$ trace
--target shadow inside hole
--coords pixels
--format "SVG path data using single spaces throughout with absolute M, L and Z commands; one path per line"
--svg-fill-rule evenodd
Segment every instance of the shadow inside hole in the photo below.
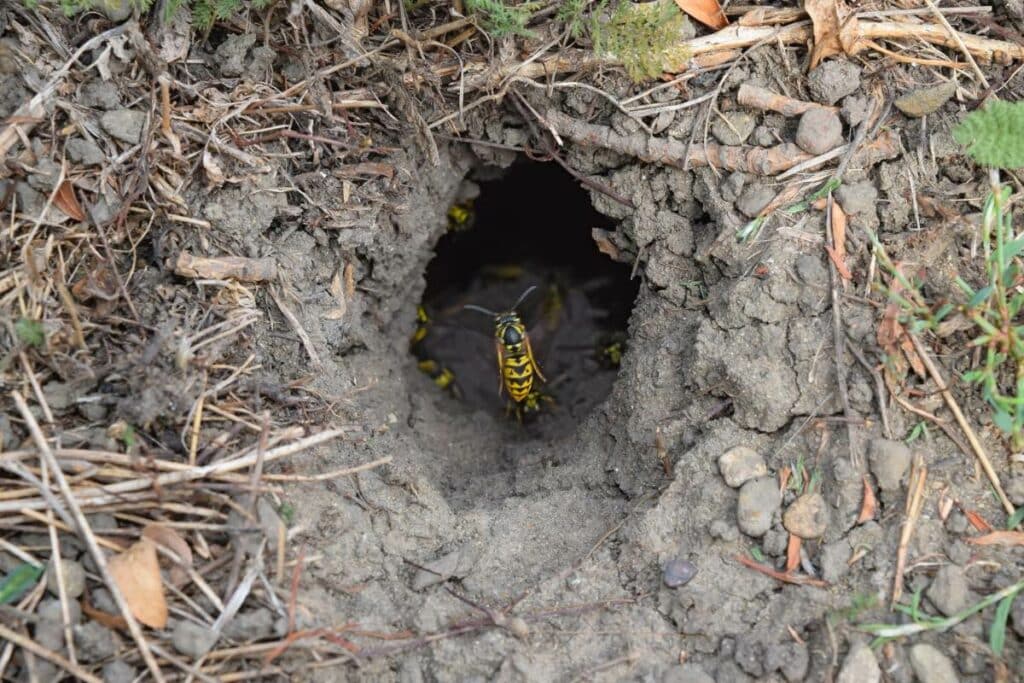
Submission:
M 505 418 L 509 400 L 507 391 L 499 397 L 500 378 L 492 317 L 463 309 L 469 303 L 495 311 L 506 311 L 529 286 L 538 287 L 518 310 L 526 323 L 533 350 L 546 381 L 535 386 L 554 402 L 541 401 L 539 411 L 526 420 L 527 434 L 549 436 L 566 433 L 609 394 L 617 371 L 614 355 L 605 352 L 616 341 L 624 351 L 627 323 L 638 289 L 638 280 L 631 280 L 629 267 L 615 262 L 599 252 L 591 236 L 593 228 L 614 229 L 614 224 L 591 206 L 588 192 L 556 165 L 522 161 L 509 169 L 497 180 L 479 180 L 479 195 L 472 203 L 472 217 L 467 227 L 454 227 L 440 239 L 426 273 L 427 286 L 422 303 L 431 320 L 426 337 L 414 349 L 418 358 L 433 361 L 434 376 L 444 367 L 453 373 L 456 390 L 451 399 Z

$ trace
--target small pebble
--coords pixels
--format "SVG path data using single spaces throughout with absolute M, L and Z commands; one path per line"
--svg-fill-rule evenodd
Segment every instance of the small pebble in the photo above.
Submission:
M 906 445 L 898 441 L 883 439 L 874 439 L 870 444 L 869 463 L 871 471 L 882 490 L 899 490 L 902 479 L 909 469 L 912 458 L 912 452 Z
M 126 109 L 117 109 L 105 112 L 100 118 L 102 128 L 113 137 L 124 142 L 137 145 L 141 139 L 142 131 L 146 122 L 146 114 L 138 110 Z
M 737 520 L 741 531 L 749 536 L 756 537 L 763 536 L 771 527 L 773 518 L 780 505 L 780 497 L 777 484 L 773 478 L 763 477 L 746 482 L 740 490 L 737 506 Z
M 686 663 L 679 666 L 668 669 L 664 674 L 661 680 L 662 683 L 715 683 L 715 679 L 713 678 L 697 665 L 690 663 Z
M 61 559 L 62 577 L 67 598 L 76 599 L 84 593 L 86 579 L 85 571 L 82 565 L 78 562 L 66 559 Z M 51 562 L 47 567 L 46 586 L 52 595 L 58 596 L 57 574 Z
M 959 566 L 951 564 L 940 567 L 926 593 L 928 598 L 944 616 L 951 616 L 961 611 L 969 605 L 969 589 L 964 570 Z
M 833 105 L 846 96 L 855 93 L 860 87 L 861 68 L 845 60 L 830 60 L 824 62 L 809 73 L 808 78 L 808 88 L 813 99 L 818 102 L 829 105 Z
M 95 621 L 90 621 L 81 625 L 74 627 L 74 637 L 78 655 L 81 661 L 90 663 L 110 658 L 117 653 L 117 644 L 113 631 Z
M 756 125 L 756 119 L 749 113 L 742 111 L 725 112 L 721 117 L 716 117 L 711 127 L 711 131 L 714 136 L 721 144 L 732 146 L 742 145 L 750 136 Z
M 912 117 L 922 117 L 938 111 L 947 101 L 953 97 L 956 91 L 956 84 L 953 80 L 912 91 L 894 100 L 894 106 L 906 115 Z
M 878 683 L 881 679 L 881 671 L 874 654 L 867 644 L 859 643 L 852 647 L 844 660 L 835 683 Z
M 120 104 L 120 99 L 116 85 L 111 81 L 94 80 L 87 83 L 82 87 L 79 96 L 79 103 L 85 106 L 103 109 L 107 110 L 117 108 Z
M 910 662 L 915 674 L 921 683 L 959 683 L 959 679 L 951 659 L 931 644 L 920 643 L 913 646 L 910 650 Z
M 804 113 L 800 119 L 796 135 L 796 144 L 802 149 L 810 154 L 816 155 L 823 154 L 839 146 L 843 140 L 842 125 L 838 115 L 832 111 L 821 108 L 813 108 Z
M 749 218 L 754 218 L 773 200 L 776 194 L 774 190 L 769 187 L 757 184 L 748 184 L 742 192 L 735 203 L 736 209 Z
M 685 585 L 693 579 L 698 571 L 697 567 L 690 561 L 679 559 L 671 559 L 664 564 L 663 571 L 663 580 L 666 586 L 670 588 L 676 588 Z
M 102 672 L 104 683 L 132 683 L 138 674 L 137 670 L 126 663 L 122 660 L 118 659 L 107 664 L 103 667 Z
M 74 162 L 92 166 L 98 166 L 102 164 L 106 158 L 100 147 L 94 142 L 81 138 L 75 138 L 69 139 L 65 146 L 69 157 Z
M 827 529 L 829 521 L 829 513 L 827 505 L 821 494 L 817 492 L 801 495 L 789 507 L 783 515 L 783 524 L 787 530 L 797 536 L 804 539 L 813 539 L 820 538 Z
M 175 649 L 182 654 L 195 658 L 201 657 L 211 650 L 218 637 L 207 627 L 187 620 L 181 619 L 175 624 L 172 635 L 172 643 Z
M 751 479 L 767 476 L 769 473 L 763 457 L 751 448 L 744 446 L 737 446 L 727 451 L 719 457 L 718 463 L 719 469 L 727 485 L 733 488 L 738 488 Z
M 875 211 L 878 197 L 878 190 L 870 180 L 843 184 L 836 191 L 836 197 L 845 212 L 852 215 L 867 214 Z
M 62 609 L 59 599 L 53 598 L 42 601 L 37 609 L 37 615 L 42 619 L 55 621 L 63 623 Z M 70 620 L 73 625 L 81 622 L 82 612 L 80 605 L 77 601 L 69 600 L 68 605 Z
M 68 384 L 57 381 L 52 381 L 43 385 L 42 389 L 47 403 L 52 410 L 60 412 L 65 410 L 74 404 L 74 397 L 75 393 Z

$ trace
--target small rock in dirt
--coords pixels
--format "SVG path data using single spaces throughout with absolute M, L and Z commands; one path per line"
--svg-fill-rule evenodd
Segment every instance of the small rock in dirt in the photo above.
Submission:
M 1024 506 L 1024 473 L 1019 473 L 1012 477 L 1005 487 L 1005 491 L 1007 496 L 1015 506 Z
M 858 643 L 851 648 L 844 661 L 835 683 L 879 683 L 881 676 L 881 671 L 874 654 L 868 645 L 864 643 Z
M 969 600 L 969 590 L 964 570 L 956 565 L 944 565 L 936 574 L 926 594 L 929 599 L 941 613 L 947 616 L 952 616 L 967 607 Z
M 903 443 L 898 441 L 883 439 L 873 439 L 869 447 L 869 462 L 871 471 L 882 490 L 898 490 L 905 475 L 910 467 L 912 456 L 910 448 Z
M 710 535 L 714 538 L 720 539 L 728 542 L 737 540 L 739 536 L 738 531 L 735 526 L 722 519 L 717 519 L 712 521 L 708 528 Z
M 741 145 L 747 140 L 753 131 L 756 124 L 755 116 L 743 111 L 731 111 L 723 114 L 712 123 L 711 130 L 715 138 L 724 145 Z
M 740 490 L 737 508 L 737 520 L 741 531 L 749 536 L 756 537 L 763 536 L 771 527 L 773 518 L 780 505 L 780 497 L 777 485 L 774 479 L 770 477 L 763 477 L 746 482 Z
M 828 528 L 830 514 L 827 505 L 822 495 L 816 492 L 799 496 L 789 507 L 783 517 L 783 524 L 788 531 L 803 539 L 813 539 L 820 538 Z
M 82 565 L 75 561 L 61 558 L 60 565 L 66 596 L 71 599 L 76 599 L 84 593 L 86 579 L 85 571 Z M 58 590 L 57 575 L 51 562 L 47 567 L 46 586 L 52 595 L 58 596 Z
M 107 81 L 95 80 L 89 82 L 83 86 L 79 96 L 79 103 L 89 107 L 99 108 L 107 110 L 116 108 L 120 105 L 120 100 L 117 88 L 113 82 Z
M 850 568 L 847 563 L 853 553 L 849 542 L 845 537 L 823 546 L 820 557 L 820 563 L 823 579 L 829 583 L 835 583 L 845 575 Z
M 87 663 L 95 662 L 112 657 L 117 651 L 117 644 L 113 631 L 95 621 L 89 621 L 84 624 L 74 627 L 74 638 L 80 660 Z
M 419 591 L 436 584 L 444 582 L 451 578 L 462 578 L 466 576 L 475 564 L 476 560 L 475 554 L 469 551 L 468 547 L 465 546 L 425 564 L 415 575 L 412 584 L 413 589 Z
M 779 557 L 784 555 L 786 551 L 788 543 L 788 533 L 782 528 L 774 525 L 762 538 L 762 548 L 767 555 L 775 557 Z
M 866 97 L 852 95 L 844 98 L 841 110 L 841 116 L 846 123 L 851 126 L 857 126 L 866 119 L 869 113 L 871 105 L 871 101 Z
M 821 108 L 813 108 L 804 113 L 801 117 L 798 125 L 795 142 L 799 147 L 810 154 L 817 155 L 830 151 L 841 144 L 843 140 L 842 124 L 837 114 L 832 111 Z
M 10 450 L 15 448 L 17 439 L 11 426 L 10 420 L 7 415 L 0 414 L 0 450 Z
M 864 215 L 875 211 L 878 194 L 877 187 L 869 180 L 841 185 L 836 191 L 836 197 L 845 212 L 854 215 Z
M 945 522 L 946 529 L 951 533 L 957 535 L 961 535 L 967 532 L 969 528 L 969 523 L 965 515 L 958 510 L 954 509 L 947 518 Z
M 198 658 L 210 651 L 216 642 L 217 636 L 212 630 L 203 625 L 182 619 L 175 624 L 172 635 L 172 642 L 175 649 L 182 654 L 194 658 Z
M 55 598 L 42 601 L 37 609 L 37 614 L 40 618 L 59 622 L 63 624 L 62 610 L 60 600 Z M 82 612 L 80 605 L 76 600 L 68 600 L 69 617 L 72 624 L 77 624 L 81 622 Z
M 732 202 L 738 198 L 746 182 L 746 175 L 739 170 L 728 175 L 723 182 L 720 188 L 722 197 L 725 201 Z
M 260 45 L 253 48 L 249 59 L 246 64 L 242 75 L 245 79 L 253 81 L 264 81 L 272 68 L 276 53 L 272 48 Z
M 76 137 L 68 141 L 66 145 L 67 152 L 72 161 L 85 165 L 97 166 L 102 164 L 106 158 L 103 152 L 95 142 L 81 138 Z
M 116 109 L 103 114 L 100 119 L 101 126 L 113 137 L 124 142 L 137 145 L 141 139 L 141 134 L 146 122 L 146 114 L 138 110 L 126 109 Z
M 119 609 L 113 599 L 112 596 L 106 588 L 100 588 L 90 592 L 93 607 L 109 614 L 119 614 Z
M 683 586 L 689 582 L 696 576 L 698 569 L 693 563 L 683 559 L 673 558 L 665 563 L 662 570 L 662 577 L 666 586 L 670 588 L 675 588 Z
M 752 637 L 746 636 L 742 636 L 737 639 L 734 660 L 744 672 L 753 676 L 759 677 L 765 674 L 765 669 L 766 659 L 762 643 Z
M 715 683 L 715 679 L 708 674 L 701 668 L 695 664 L 688 663 L 678 667 L 674 667 L 666 671 L 662 679 L 662 683 Z
M 727 451 L 719 457 L 718 463 L 719 469 L 727 485 L 733 488 L 738 488 L 751 479 L 767 476 L 769 472 L 763 457 L 757 452 L 747 446 L 737 446 Z
M 108 413 L 107 407 L 98 401 L 88 401 L 78 404 L 77 408 L 80 414 L 87 420 L 91 422 L 99 422 L 104 421 Z
M 74 404 L 75 393 L 74 389 L 65 383 L 57 381 L 51 381 L 41 387 L 47 403 L 52 410 L 60 412 L 65 410 Z
M 765 669 L 769 672 L 776 671 L 781 671 L 786 680 L 790 683 L 795 683 L 806 679 L 809 666 L 809 655 L 806 646 L 795 643 L 771 645 L 765 657 L 766 661 Z
M 861 69 L 848 61 L 831 60 L 823 63 L 810 72 L 808 76 L 808 88 L 813 99 L 819 103 L 834 105 L 841 99 L 857 91 L 860 87 L 860 81 Z
M 818 257 L 807 254 L 801 254 L 795 262 L 797 275 L 804 284 L 814 287 L 823 287 L 828 284 L 829 274 L 822 259 Z
M 761 185 L 756 184 L 747 186 L 735 203 L 736 209 L 749 218 L 754 218 L 775 198 L 775 192 L 771 188 Z
M 921 683 L 960 683 L 958 679 L 952 660 L 931 644 L 920 643 L 913 646 L 910 650 L 910 661 L 914 672 Z
M 138 671 L 123 661 L 123 660 L 117 659 L 103 666 L 102 673 L 104 683 L 132 683 L 138 674 Z
M 131 16 L 133 12 L 133 8 L 132 3 L 128 0 L 105 0 L 99 4 L 100 8 L 111 22 L 116 23 L 123 22 Z
M 223 632 L 226 637 L 238 641 L 245 641 L 258 640 L 274 634 L 275 615 L 271 610 L 264 608 L 258 608 L 238 613 L 225 627 Z
M 895 107 L 909 117 L 921 117 L 935 112 L 956 93 L 956 83 L 951 80 L 936 85 L 914 90 L 896 99 L 894 103 Z
M 246 55 L 250 47 L 255 44 L 257 37 L 255 33 L 244 33 L 230 36 L 217 48 L 216 53 L 217 61 L 222 75 L 230 77 L 239 76 L 243 74 L 246 63 Z

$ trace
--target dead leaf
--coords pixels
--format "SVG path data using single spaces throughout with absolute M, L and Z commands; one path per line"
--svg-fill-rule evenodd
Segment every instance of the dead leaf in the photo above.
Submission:
M 961 508 L 963 513 L 973 527 L 978 531 L 982 533 L 992 532 L 993 528 L 980 514 L 972 510 Z
M 114 581 L 123 595 L 128 606 L 132 613 L 141 623 L 156 629 L 165 629 L 168 618 L 168 611 L 157 558 L 156 546 L 148 539 L 144 537 L 125 551 L 111 558 L 108 563 L 108 568 Z
M 261 258 L 261 259 L 230 256 L 211 258 L 193 256 L 189 252 L 182 251 L 175 262 L 175 273 L 181 276 L 203 279 L 224 279 L 231 278 L 245 282 L 263 282 L 275 280 L 277 275 L 276 262 L 273 258 Z
M 785 569 L 787 574 L 793 573 L 800 566 L 800 551 L 802 543 L 802 539 L 794 534 L 790 533 L 787 548 L 787 557 Z
M 675 0 L 678 7 L 684 12 L 701 23 L 715 30 L 719 30 L 727 26 L 729 23 L 718 1 L 719 0 Z
M 862 506 L 856 524 L 861 524 L 873 519 L 877 510 L 877 500 L 868 479 L 867 475 L 863 475 L 863 487 Z
M 172 15 L 169 21 L 163 22 L 159 30 L 159 45 L 158 54 L 161 59 L 168 64 L 183 60 L 188 56 L 191 43 L 190 39 L 192 18 L 190 7 L 186 4 L 182 4 Z
M 157 544 L 175 553 L 181 559 L 181 564 L 174 563 L 169 572 L 171 584 L 177 587 L 183 585 L 188 579 L 188 573 L 184 567 L 192 567 L 193 558 L 189 544 L 174 529 L 157 523 L 150 523 L 142 530 L 142 536 Z
M 859 31 L 857 20 L 843 0 L 805 0 L 804 7 L 813 22 L 814 46 L 811 53 L 810 68 L 814 68 L 826 58 L 836 54 L 853 54 L 860 49 L 859 42 Z
M 876 339 L 879 345 L 885 352 L 892 369 L 900 379 L 905 374 L 906 366 L 901 360 L 905 358 L 919 377 L 926 377 L 926 371 L 923 363 L 917 353 L 909 336 L 899 321 L 900 309 L 897 303 L 889 303 L 886 308 L 876 334 Z M 899 294 L 903 289 L 898 278 L 893 277 L 890 282 L 890 288 L 893 295 Z M 896 268 L 902 271 L 902 266 L 897 263 Z
M 56 193 L 53 201 L 54 205 L 75 221 L 84 221 L 86 217 L 84 212 L 74 192 L 73 186 L 70 181 L 66 180 L 61 184 Z
M 207 148 L 203 152 L 202 161 L 203 167 L 208 179 L 210 186 L 217 187 L 223 184 L 226 178 L 223 169 Z
M 599 228 L 592 228 L 592 238 L 596 244 L 600 252 L 610 257 L 612 260 L 617 261 L 620 259 L 621 253 L 618 247 L 608 239 L 609 232 Z
M 1016 531 L 994 531 L 979 537 L 968 538 L 967 542 L 978 545 L 1024 545 L 1024 532 Z
M 831 227 L 834 250 L 834 255 L 830 254 L 837 263 L 837 268 L 843 279 L 844 290 L 852 278 L 846 265 L 847 252 L 846 248 L 847 214 L 838 202 L 833 202 L 831 217 Z
M 332 278 L 329 290 L 338 305 L 323 315 L 323 318 L 329 320 L 341 320 L 344 316 L 347 310 L 347 305 L 342 283 L 341 272 L 336 272 Z
M 104 262 L 91 269 L 87 274 L 72 285 L 71 292 L 79 302 L 87 302 L 93 299 L 98 299 L 102 301 L 113 301 L 119 298 L 120 292 L 117 279 L 111 269 L 107 268 Z
M 109 613 L 92 606 L 85 598 L 80 604 L 84 614 L 93 620 L 108 628 L 117 629 L 124 631 L 128 629 L 126 620 L 122 616 Z
M 846 265 L 843 257 L 839 255 L 837 251 L 831 246 L 825 244 L 825 249 L 843 281 L 844 289 L 848 281 L 852 280 L 852 275 Z

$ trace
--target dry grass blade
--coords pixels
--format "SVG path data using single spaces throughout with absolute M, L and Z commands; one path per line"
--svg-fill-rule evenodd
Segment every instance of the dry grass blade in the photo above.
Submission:
M 905 510 L 905 516 L 898 545 L 891 605 L 897 604 L 902 596 L 903 590 L 903 576 L 905 569 L 909 544 L 924 504 L 924 492 L 927 475 L 927 469 L 919 455 L 913 463 Z

